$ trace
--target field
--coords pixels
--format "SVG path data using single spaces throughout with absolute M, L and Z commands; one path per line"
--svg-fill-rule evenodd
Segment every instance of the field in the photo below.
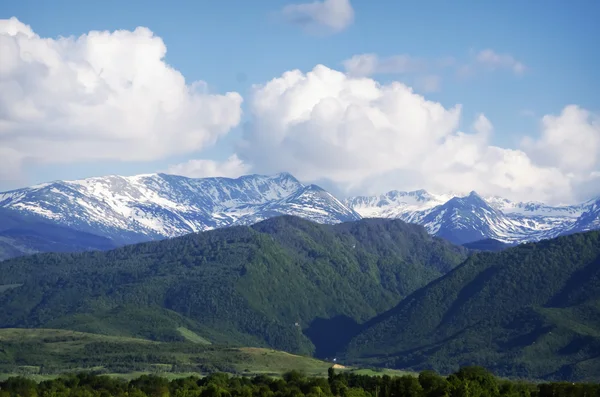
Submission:
M 110 336 L 54 329 L 0 329 L 0 377 L 6 378 L 10 374 L 26 375 L 41 380 L 60 373 L 86 371 L 130 378 L 146 373 L 155 373 L 170 377 L 185 376 L 191 374 L 205 374 L 216 371 L 247 375 L 262 374 L 277 376 L 291 370 L 298 370 L 313 376 L 326 376 L 330 363 L 270 349 L 229 347 L 208 345 L 205 340 L 186 329 L 179 329 L 189 342 L 154 342 L 142 339 Z

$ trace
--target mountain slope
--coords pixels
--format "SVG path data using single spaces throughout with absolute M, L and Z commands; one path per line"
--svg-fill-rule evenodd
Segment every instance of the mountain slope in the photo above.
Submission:
M 232 227 L 155 242 L 126 246 L 112 251 L 74 254 L 42 254 L 0 262 L 0 285 L 13 286 L 0 293 L 0 327 L 47 327 L 176 341 L 180 336 L 176 329 L 182 326 L 213 342 L 265 346 L 296 352 L 326 354 L 345 343 L 357 325 L 392 307 L 405 296 L 445 273 L 464 260 L 466 249 L 429 236 L 423 228 L 396 220 L 365 220 L 335 225 L 321 225 L 295 217 L 285 216 L 268 219 L 251 227 Z M 336 344 L 331 345 L 325 329 L 337 333 Z
M 479 253 L 472 256 L 463 264 L 439 279 L 414 293 L 388 312 L 371 320 L 362 332 L 353 339 L 348 348 L 348 357 L 356 359 L 368 357 L 367 362 L 411 369 L 433 368 L 446 373 L 465 364 L 482 365 L 503 375 L 567 380 L 588 379 L 595 373 L 597 381 L 600 371 L 600 232 L 587 232 L 536 243 L 527 244 L 495 253 Z
M 396 191 L 396 190 L 377 196 L 358 196 L 349 198 L 343 201 L 348 207 L 352 208 L 366 218 L 396 218 L 401 219 L 407 222 L 416 223 L 429 210 L 435 207 L 443 204 L 452 198 L 452 195 L 433 195 L 423 190 L 408 192 Z
M 264 204 L 255 213 L 241 217 L 235 224 L 238 225 L 250 225 L 269 218 L 282 215 L 289 215 L 296 216 L 316 222 L 324 224 L 333 224 L 337 223 L 357 220 L 361 218 L 359 214 L 347 207 L 332 195 L 323 189 L 315 185 L 309 185 L 299 189 L 290 195 L 284 198 Z
M 434 208 L 418 222 L 424 226 L 430 233 L 448 240 L 456 244 L 462 244 L 488 238 L 492 238 L 504 242 L 508 236 L 519 239 L 526 239 L 529 231 L 512 222 L 501 212 L 491 207 L 475 192 L 471 192 L 467 197 L 454 197 L 444 204 Z
M 164 174 L 141 175 L 129 177 L 111 176 L 72 181 L 59 181 L 4 193 L 0 193 L 0 206 L 43 217 L 58 225 L 107 237 L 120 244 L 172 237 L 227 226 L 252 223 L 277 215 L 286 214 L 303 216 L 319 222 L 334 223 L 360 219 L 359 215 L 346 207 L 332 196 L 316 186 L 304 186 L 288 173 L 272 176 L 248 175 L 236 179 L 222 178 L 212 178 L 196 179 Z
M 26 215 L 16 211 L 0 208 L 0 261 L 9 258 L 40 252 L 71 252 L 91 250 L 104 250 L 117 247 L 110 239 L 56 225 L 38 216 Z
M 590 204 L 585 207 L 585 211 L 579 217 L 574 224 L 570 225 L 564 233 L 580 232 L 598 229 L 600 228 L 600 199 L 588 203 Z

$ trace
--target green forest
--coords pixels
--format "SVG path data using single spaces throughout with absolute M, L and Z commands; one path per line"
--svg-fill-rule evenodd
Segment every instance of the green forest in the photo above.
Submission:
M 430 236 L 421 227 L 397 221 L 370 220 L 334 226 L 321 225 L 293 217 L 272 218 L 251 227 L 234 227 L 162 241 L 127 246 L 111 251 L 74 254 L 41 254 L 0 262 L 0 285 L 19 285 L 0 294 L 0 327 L 60 328 L 86 332 L 169 341 L 183 340 L 176 328 L 183 326 L 215 343 L 268 347 L 303 354 L 325 356 L 339 349 L 359 324 L 391 308 L 404 297 L 460 264 L 466 257 L 466 250 Z
M 496 253 L 476 253 L 458 268 L 411 295 L 391 310 L 371 320 L 349 344 L 347 354 L 357 362 L 400 368 L 432 368 L 446 374 L 464 363 L 477 363 L 497 373 L 514 377 L 535 377 L 549 379 L 600 380 L 600 232 L 590 232 L 520 246 Z
M 503 377 L 549 381 L 600 382 L 600 232 L 589 232 L 508 248 L 495 253 L 461 248 L 427 234 L 424 228 L 397 220 L 369 219 L 335 225 L 322 225 L 285 215 L 247 227 L 234 227 L 155 242 L 132 245 L 105 252 L 38 254 L 0 262 L 0 328 L 58 329 L 168 344 L 193 345 L 196 353 L 208 346 L 219 353 L 228 348 L 252 347 L 279 350 L 304 356 L 332 360 L 358 367 L 381 367 L 420 372 L 428 368 L 447 375 L 465 366 L 480 365 Z M 30 353 L 19 362 L 19 348 L 12 339 L 11 348 L 0 355 L 6 366 L 26 365 L 34 359 Z M 42 340 L 40 350 L 50 345 Z M 61 363 L 70 357 L 59 357 Z
M 14 377 L 0 383 L 0 397 L 74 396 L 101 397 L 115 396 L 164 397 L 175 396 L 196 397 L 298 397 L 302 396 L 313 397 L 333 396 L 350 397 L 477 397 L 512 396 L 535 397 L 600 396 L 600 385 L 565 382 L 559 383 L 540 383 L 536 384 L 498 379 L 481 367 L 465 367 L 446 377 L 441 376 L 432 371 L 424 371 L 416 376 L 371 376 L 341 372 L 337 373 L 333 367 L 329 369 L 327 377 L 309 377 L 298 371 L 290 371 L 277 378 L 261 375 L 253 377 L 233 377 L 223 373 L 215 373 L 203 378 L 187 377 L 172 380 L 154 375 L 144 375 L 128 381 L 85 373 L 60 377 L 56 379 L 38 382 L 22 377 Z

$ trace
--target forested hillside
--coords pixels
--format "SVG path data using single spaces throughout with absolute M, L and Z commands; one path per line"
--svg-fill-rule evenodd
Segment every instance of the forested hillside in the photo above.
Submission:
M 445 276 L 412 294 L 392 310 L 370 321 L 364 330 L 349 344 L 348 357 L 363 362 L 394 367 L 418 369 L 431 368 L 447 373 L 470 363 L 476 363 L 503 375 L 566 380 L 598 380 L 600 372 L 600 232 L 589 232 L 516 247 L 497 253 L 479 253 L 472 256 L 463 264 Z
M 292 352 L 326 355 L 341 349 L 362 323 L 394 306 L 404 297 L 450 270 L 465 259 L 466 249 L 429 236 L 423 228 L 396 220 L 366 220 L 333 226 L 316 224 L 296 217 L 285 216 L 268 220 L 249 227 L 233 227 L 161 241 L 127 246 L 110 251 L 72 254 L 42 254 L 10 260 L 0 263 L 0 318 L 0 327 L 36 327 L 57 328 L 124 336 L 135 336 L 158 340 L 178 340 L 183 337 L 176 329 L 182 326 L 215 343 L 254 346 L 268 346 Z
M 343 362 L 414 370 L 432 368 L 447 374 L 464 365 L 482 365 L 503 376 L 545 379 L 598 380 L 600 365 L 600 232 L 590 232 L 509 248 L 499 252 L 475 252 L 467 257 L 467 250 L 428 235 L 422 227 L 396 220 L 368 219 L 336 225 L 320 225 L 295 217 L 276 217 L 249 227 L 233 227 L 161 241 L 127 246 L 110 251 L 69 254 L 41 254 L 0 262 L 0 327 L 54 328 L 163 341 L 183 341 L 192 338 L 218 345 L 261 346 L 321 357 L 339 357 Z

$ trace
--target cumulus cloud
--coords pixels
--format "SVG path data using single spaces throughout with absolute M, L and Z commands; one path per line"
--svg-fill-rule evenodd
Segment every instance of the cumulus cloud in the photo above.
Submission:
M 235 178 L 248 173 L 250 169 L 248 165 L 243 163 L 236 154 L 234 154 L 224 161 L 221 162 L 212 160 L 200 159 L 193 159 L 186 162 L 170 166 L 166 172 L 172 174 L 185 176 L 194 178 L 215 177 L 224 177 Z
M 352 24 L 354 20 L 354 11 L 349 0 L 326 0 L 320 1 L 318 0 L 310 3 L 291 4 L 284 7 L 281 14 L 287 22 L 303 27 L 307 32 L 313 32 L 326 31 L 332 33 L 340 32 Z
M 588 111 L 575 105 L 569 105 L 564 108 L 559 116 L 547 115 L 542 118 L 542 131 L 538 140 L 528 137 L 524 138 L 523 145 L 537 162 L 546 166 L 555 166 L 565 173 L 574 173 L 591 172 L 598 169 L 600 157 L 600 120 Z
M 484 115 L 479 115 L 467 132 L 460 131 L 461 105 L 446 108 L 439 103 L 427 100 L 402 83 L 380 84 L 371 79 L 354 77 L 318 64 L 311 72 L 290 71 L 262 85 L 255 86 L 249 104 L 252 119 L 238 148 L 238 156 L 256 172 L 268 173 L 286 170 L 306 181 L 329 181 L 340 189 L 340 194 L 377 193 L 392 189 L 414 189 L 423 188 L 438 192 L 475 190 L 485 195 L 500 195 L 521 200 L 572 201 L 577 196 L 580 182 L 589 177 L 596 163 L 589 162 L 585 168 L 577 168 L 569 156 L 555 161 L 556 129 L 578 136 L 569 138 L 574 152 L 582 141 L 599 132 L 596 124 L 588 119 L 589 114 L 567 108 L 560 116 L 546 116 L 539 139 L 531 139 L 520 148 L 508 149 L 492 145 L 493 125 Z M 589 149 L 586 153 L 597 162 L 599 152 Z
M 525 72 L 526 68 L 524 64 L 518 61 L 512 56 L 508 54 L 499 54 L 490 49 L 485 49 L 476 54 L 475 58 L 477 63 L 491 70 L 500 69 L 506 69 L 510 70 L 517 75 L 521 75 Z
M 161 38 L 154 35 L 149 29 L 141 27 L 131 31 L 92 31 L 79 37 L 41 38 L 29 27 L 15 18 L 0 21 L 0 140 L 3 152 L 10 152 L 11 156 L 2 156 L 3 173 L 17 173 L 23 161 L 39 163 L 65 163 L 93 160 L 146 161 L 199 150 L 211 144 L 240 122 L 242 97 L 236 93 L 217 95 L 207 94 L 203 82 L 186 83 L 183 75 L 165 62 L 166 47 Z

